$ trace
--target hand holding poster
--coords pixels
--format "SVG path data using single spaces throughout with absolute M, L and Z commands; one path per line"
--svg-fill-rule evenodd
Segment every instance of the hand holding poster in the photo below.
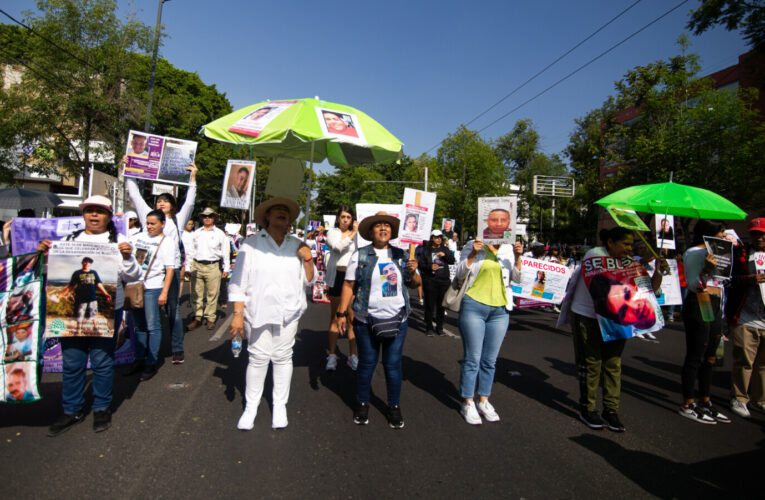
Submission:
M 664 275 L 661 284 L 661 295 L 657 297 L 657 301 L 660 306 L 669 305 L 682 305 L 682 294 L 679 277 L 679 271 L 676 259 L 666 259 L 670 272 Z M 655 259 L 647 265 L 648 274 L 653 274 L 655 267 Z
M 564 298 L 567 285 L 571 275 L 571 269 L 564 265 L 552 262 L 523 257 L 521 271 L 521 284 L 512 284 L 513 295 L 525 299 L 543 302 L 546 306 L 550 303 L 560 304 Z
M 256 161 L 232 160 L 228 160 L 222 188 L 220 206 L 222 207 L 246 210 L 250 209 L 250 200 L 252 187 L 256 173 Z
M 517 206 L 517 197 L 504 197 L 478 198 L 478 216 L 477 231 L 480 236 L 476 239 L 481 239 L 484 243 L 497 245 L 504 244 L 511 244 L 515 243 L 516 214 Z
M 651 285 L 651 279 L 646 270 L 637 262 L 629 258 L 618 259 L 611 256 L 593 256 L 584 260 L 582 266 L 583 278 L 593 300 L 595 311 L 604 341 L 627 339 L 639 334 L 656 331 L 664 327 L 664 320 Z
M 49 252 L 48 267 L 46 331 L 48 337 L 112 337 L 114 333 L 114 303 L 116 296 L 118 273 L 122 259 L 117 244 L 70 241 L 53 242 Z
M 189 184 L 190 173 L 186 169 L 194 162 L 197 146 L 197 142 L 154 135 L 143 132 L 131 130 L 129 134 L 126 154 L 128 159 L 124 169 L 124 175 L 128 177 L 179 184 Z
M 733 254 L 733 243 L 726 239 L 704 236 L 704 243 L 709 253 L 714 255 L 717 262 L 713 275 L 718 278 L 727 279 L 731 278 Z
M 399 218 L 403 223 L 399 231 L 399 239 L 402 243 L 419 244 L 430 239 L 431 228 L 433 223 L 433 214 L 435 209 L 436 199 L 436 194 L 408 188 L 405 188 L 402 208 L 402 212 Z

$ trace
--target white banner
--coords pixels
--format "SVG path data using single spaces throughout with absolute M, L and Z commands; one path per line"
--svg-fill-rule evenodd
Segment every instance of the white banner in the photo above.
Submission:
M 566 288 L 571 275 L 571 269 L 562 264 L 525 257 L 522 257 L 521 284 L 512 284 L 513 295 L 520 298 L 549 303 L 560 304 L 565 296 Z
M 424 241 L 429 240 L 433 221 L 433 215 L 435 208 L 437 194 L 409 188 L 405 188 L 401 216 L 399 217 L 402 222 L 399 232 L 399 238 L 402 243 L 420 244 Z

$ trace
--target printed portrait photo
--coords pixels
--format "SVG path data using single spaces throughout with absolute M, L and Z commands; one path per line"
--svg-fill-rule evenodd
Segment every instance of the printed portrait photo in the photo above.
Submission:
M 381 294 L 383 298 L 394 297 L 398 296 L 398 272 L 395 264 L 391 262 L 386 263 L 378 263 L 378 266 L 382 283 Z
M 27 322 L 13 325 L 6 327 L 6 334 L 7 336 L 4 357 L 5 362 L 27 361 L 32 358 L 36 348 L 36 342 L 37 322 Z
M 7 294 L 7 301 L 4 320 L 6 325 L 12 325 L 18 323 L 33 321 L 37 320 L 39 315 L 39 309 L 38 305 L 39 301 L 40 286 L 40 282 L 34 282 L 19 288 L 17 288 Z
M 142 157 L 148 158 L 147 136 L 136 132 L 133 132 L 129 134 L 128 140 L 127 155 Z
M 403 230 L 407 232 L 417 232 L 419 225 L 419 214 L 411 212 L 407 212 L 405 216 L 404 221 L 404 225 Z
M 14 363 L 5 364 L 4 377 L 4 389 L 5 401 L 12 402 L 32 401 L 39 398 L 39 396 L 36 391 L 36 375 L 35 362 Z

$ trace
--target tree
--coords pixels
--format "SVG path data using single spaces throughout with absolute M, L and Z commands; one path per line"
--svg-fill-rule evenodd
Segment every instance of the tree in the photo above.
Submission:
M 752 48 L 762 47 L 765 42 L 765 3 L 761 0 L 751 0 L 747 1 L 737 0 L 700 0 L 701 6 L 690 13 L 690 19 L 687 24 L 687 28 L 699 35 L 717 25 L 722 25 L 729 31 L 741 29 L 745 38 Z

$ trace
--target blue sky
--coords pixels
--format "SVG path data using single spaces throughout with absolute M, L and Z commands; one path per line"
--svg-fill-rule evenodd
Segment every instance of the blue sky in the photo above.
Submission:
M 328 1 L 171 0 L 163 6 L 163 24 L 168 35 L 159 53 L 180 68 L 198 73 L 203 80 L 225 93 L 236 109 L 266 99 L 314 97 L 358 107 L 381 123 L 405 143 L 404 152 L 415 157 L 427 151 L 434 155 L 441 140 L 501 98 L 634 2 L 634 0 L 526 1 L 451 1 L 390 0 L 386 2 Z M 539 98 L 481 132 L 487 140 L 507 133 L 518 119 L 531 118 L 542 137 L 542 146 L 545 153 L 558 153 L 565 148 L 576 118 L 599 106 L 614 89 L 613 84 L 629 69 L 678 54 L 676 39 L 683 31 L 690 10 L 698 5 L 698 0 L 690 0 L 671 14 Z M 469 126 L 478 130 L 683 1 L 642 0 L 630 11 L 520 91 Z M 749 50 L 738 34 L 717 29 L 691 39 L 691 50 L 701 55 L 704 75 L 737 63 L 737 56 Z M 142 21 L 154 26 L 157 0 L 135 0 L 132 7 Z M 34 1 L 5 0 L 3 9 L 14 15 L 35 7 Z M 130 11 L 129 1 L 117 1 L 123 13 Z

